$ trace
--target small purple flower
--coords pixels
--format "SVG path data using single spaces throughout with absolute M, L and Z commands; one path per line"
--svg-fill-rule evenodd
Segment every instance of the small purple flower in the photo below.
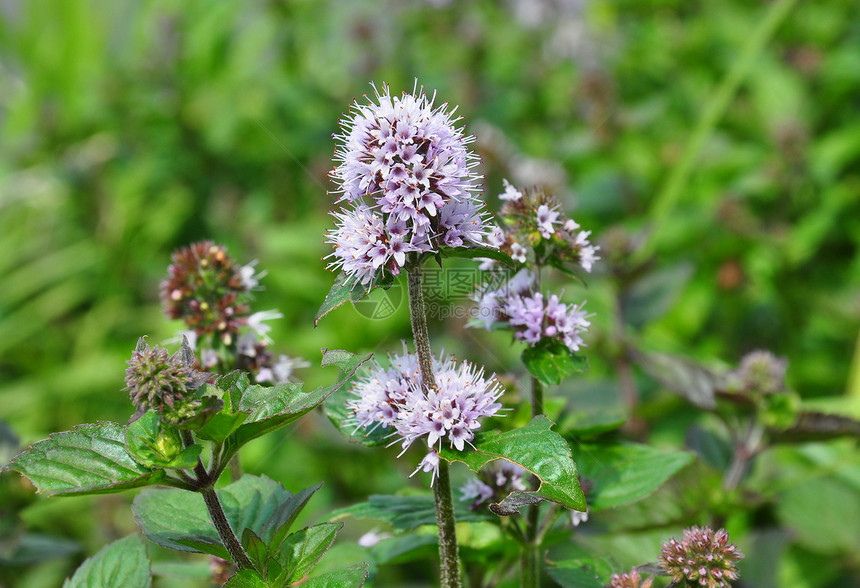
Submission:
M 504 390 L 494 376 L 485 377 L 484 371 L 466 361 L 458 362 L 449 356 L 434 360 L 435 389 L 425 392 L 416 356 L 405 352 L 389 356 L 389 366 L 385 368 L 376 363 L 358 379 L 351 392 L 355 398 L 346 403 L 352 413 L 351 421 L 357 429 L 372 431 L 379 427 L 390 430 L 395 439 L 392 443 L 400 443 L 404 451 L 419 439 L 424 440 L 431 451 L 418 468 L 426 471 L 435 470 L 438 463 L 438 451 L 444 443 L 460 452 L 474 439 L 474 430 L 480 427 L 479 418 L 497 414 L 502 407 L 497 401 Z

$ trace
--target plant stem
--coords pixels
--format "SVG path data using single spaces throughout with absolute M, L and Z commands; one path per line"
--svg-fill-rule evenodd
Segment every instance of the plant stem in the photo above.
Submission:
M 216 480 L 211 478 L 199 457 L 193 471 L 196 477 L 197 490 L 202 494 L 211 519 L 227 551 L 240 570 L 245 569 L 254 569 L 253 564 L 230 526 L 213 486 Z M 190 431 L 182 429 L 181 434 L 184 444 L 187 448 L 195 443 Z
M 531 588 L 540 586 L 539 565 L 539 549 L 535 544 L 530 542 L 525 545 L 521 558 L 521 569 L 522 567 L 521 584 L 522 588 Z
M 460 588 L 462 584 L 460 574 L 454 512 L 450 482 L 448 463 L 440 459 L 437 476 L 434 486 L 434 498 L 438 531 L 441 584 L 444 588 Z M 420 258 L 415 257 L 407 267 L 407 278 L 411 323 L 421 376 L 426 390 L 436 388 L 435 380 L 432 368 L 433 363 L 427 327 L 425 306 L 423 297 L 422 274 Z
M 239 569 L 254 569 L 253 564 L 244 550 L 241 544 L 238 540 L 228 521 L 215 491 L 213 487 L 208 487 L 201 490 L 209 514 L 222 542 Z
M 543 390 L 542 383 L 537 378 L 531 377 L 531 393 L 532 415 L 533 418 L 544 413 Z
M 526 525 L 526 538 L 521 556 L 521 585 L 525 588 L 536 588 L 540 586 L 540 569 L 541 551 L 538 537 L 540 510 L 540 504 L 533 504 L 528 507 Z M 531 398 L 532 418 L 544 414 L 543 393 L 542 383 L 536 378 L 531 377 Z M 540 485 L 539 479 L 531 475 L 531 485 L 533 490 L 537 490 Z

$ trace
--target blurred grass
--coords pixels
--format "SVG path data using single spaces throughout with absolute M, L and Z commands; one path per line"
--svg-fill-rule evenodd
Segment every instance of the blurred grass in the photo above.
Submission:
M 167 340 L 179 327 L 161 318 L 156 289 L 174 248 L 205 237 L 224 242 L 235 257 L 268 270 L 257 308 L 278 308 L 284 315 L 272 334 L 279 350 L 318 363 L 320 347 L 389 351 L 410 334 L 405 307 L 385 321 L 369 321 L 350 308 L 338 309 L 313 330 L 312 319 L 333 278 L 321 261 L 333 198 L 326 193 L 336 123 L 352 99 L 368 92 L 371 80 L 410 90 L 415 78 L 455 105 L 478 140 L 489 197 L 501 191 L 503 176 L 521 185 L 546 182 L 562 198 L 568 211 L 598 238 L 614 226 L 632 234 L 650 228 L 656 270 L 633 331 L 641 346 L 733 363 L 748 350 L 764 346 L 790 359 L 789 382 L 803 397 L 842 401 L 860 326 L 860 118 L 860 5 L 845 1 L 799 2 L 568 1 L 555 3 L 521 0 L 456 2 L 311 0 L 231 3 L 188 1 L 3 0 L 0 4 L 0 391 L 0 415 L 27 443 L 86 420 L 125 420 L 130 412 L 122 389 L 124 364 L 138 336 Z M 388 453 L 349 445 L 320 417 L 254 445 L 243 455 L 251 471 L 264 471 L 294 490 L 326 479 L 325 491 L 310 505 L 314 514 L 376 492 L 393 491 L 411 468 Z M 465 330 L 453 320 L 431 325 L 434 344 L 502 371 L 512 368 L 519 353 L 506 334 Z M 586 291 L 561 282 L 570 298 L 585 296 L 594 321 L 590 376 L 595 383 L 611 380 L 613 281 L 596 274 Z M 91 554 L 110 530 L 95 537 L 78 505 L 65 515 L 64 532 L 85 542 Z M 49 585 L 72 567 L 71 562 L 35 569 L 31 586 Z M 301 374 L 312 387 L 335 376 L 315 366 Z M 50 516 L 33 516 L 31 527 L 42 531 L 64 516 L 60 507 Z

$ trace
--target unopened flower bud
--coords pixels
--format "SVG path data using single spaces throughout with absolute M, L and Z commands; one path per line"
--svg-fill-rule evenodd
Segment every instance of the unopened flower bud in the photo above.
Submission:
M 686 581 L 696 585 L 711 588 L 730 588 L 730 582 L 739 578 L 735 564 L 744 557 L 734 545 L 728 543 L 728 533 L 722 529 L 715 532 L 707 526 L 702 528 L 695 526 L 684 531 L 684 538 L 680 542 L 673 538 L 663 544 L 658 560 L 663 568 L 671 575 L 675 583 Z
M 141 414 L 147 410 L 152 409 L 161 414 L 168 410 L 174 410 L 191 397 L 191 392 L 206 382 L 210 374 L 196 371 L 191 367 L 194 362 L 194 354 L 184 336 L 181 348 L 170 357 L 166 349 L 157 346 L 150 348 L 146 342 L 145 337 L 141 337 L 129 361 L 125 380 L 132 402 Z

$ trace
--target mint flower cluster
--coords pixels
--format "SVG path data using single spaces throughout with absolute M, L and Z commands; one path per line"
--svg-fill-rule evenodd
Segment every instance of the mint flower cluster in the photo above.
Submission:
M 327 242 L 334 246 L 329 268 L 342 270 L 349 278 L 363 284 L 369 284 L 386 270 L 396 276 L 406 263 L 406 253 L 436 251 L 442 246 L 459 247 L 482 243 L 486 231 L 483 204 L 477 197 L 479 176 L 473 172 L 479 158 L 466 147 L 475 139 L 455 126 L 454 109 L 449 112 L 447 102 L 434 107 L 435 95 L 429 99 L 422 88 L 391 97 L 389 87 L 383 84 L 381 93 L 374 85 L 375 102 L 353 104 L 349 115 L 339 122 L 343 132 L 334 136 L 340 143 L 333 157 L 338 164 L 329 174 L 338 187 L 339 200 L 349 205 L 335 213 L 336 229 L 328 233 Z
M 538 189 L 520 191 L 504 179 L 505 192 L 498 196 L 504 203 L 499 214 L 504 224 L 491 227 L 488 233 L 488 244 L 498 247 L 519 263 L 526 264 L 530 259 L 541 265 L 553 258 L 560 263 L 577 265 L 590 274 L 595 261 L 601 259 L 597 255 L 599 247 L 592 244 L 589 239 L 591 232 L 580 230 L 580 225 L 572 219 L 566 218 L 556 197 Z M 498 262 L 487 259 L 480 268 L 487 270 L 496 267 Z
M 469 326 L 480 326 L 489 330 L 502 327 L 512 329 L 516 338 L 532 346 L 545 338 L 561 340 L 572 353 L 579 350 L 585 345 L 582 336 L 591 325 L 583 308 L 584 304 L 564 304 L 555 293 L 547 296 L 539 292 L 534 292 L 534 276 L 526 269 L 522 269 L 508 282 L 499 288 L 477 293 L 473 297 L 477 303 L 477 318 Z
M 519 191 L 505 179 L 505 192 L 498 197 L 505 202 L 500 215 L 506 227 L 494 226 L 488 236 L 488 243 L 509 254 L 516 261 L 527 265 L 500 286 L 494 284 L 475 291 L 472 297 L 477 304 L 476 317 L 469 325 L 487 329 L 506 328 L 512 330 L 516 338 L 532 346 L 545 339 L 558 339 L 573 353 L 585 345 L 582 335 L 591 325 L 583 308 L 584 304 L 570 304 L 562 302 L 559 295 L 539 292 L 537 286 L 540 267 L 545 265 L 562 266 L 573 262 L 590 273 L 598 248 L 587 241 L 591 232 L 578 230 L 579 226 L 574 220 L 563 218 L 558 200 L 542 191 Z M 505 278 L 496 261 L 487 259 L 480 268 L 498 277 Z
M 416 355 L 408 353 L 404 350 L 403 354 L 389 355 L 389 365 L 385 368 L 375 361 L 352 386 L 351 393 L 355 397 L 346 404 L 351 413 L 350 421 L 356 428 L 371 432 L 378 428 L 391 429 L 392 444 L 400 442 L 404 453 L 416 440 L 425 440 L 430 451 L 418 467 L 435 474 L 439 462 L 438 451 L 444 443 L 460 452 L 474 437 L 474 430 L 481 426 L 479 418 L 496 415 L 502 407 L 497 401 L 504 390 L 494 376 L 486 377 L 483 370 L 466 361 L 458 362 L 450 356 L 434 359 L 433 371 L 437 386 L 426 391 Z
M 207 240 L 194 243 L 173 252 L 167 278 L 160 284 L 160 294 L 165 314 L 171 319 L 182 319 L 187 330 L 180 334 L 187 338 L 191 349 L 199 351 L 199 363 L 205 369 L 218 368 L 221 372 L 238 368 L 251 372 L 258 383 L 270 382 L 275 384 L 290 381 L 295 368 L 308 366 L 307 362 L 284 355 L 275 356 L 268 348 L 272 342 L 268 335 L 272 328 L 265 321 L 282 318 L 282 314 L 274 310 L 251 313 L 252 292 L 261 289 L 259 281 L 266 273 L 257 271 L 254 262 L 241 266 L 228 254 L 225 246 Z
M 744 557 L 733 544 L 728 543 L 728 534 L 723 528 L 715 532 L 709 527 L 694 527 L 686 529 L 680 542 L 673 538 L 663 544 L 658 559 L 660 564 L 672 578 L 675 583 L 686 581 L 692 584 L 708 588 L 729 588 L 732 581 L 739 577 L 735 563 Z

